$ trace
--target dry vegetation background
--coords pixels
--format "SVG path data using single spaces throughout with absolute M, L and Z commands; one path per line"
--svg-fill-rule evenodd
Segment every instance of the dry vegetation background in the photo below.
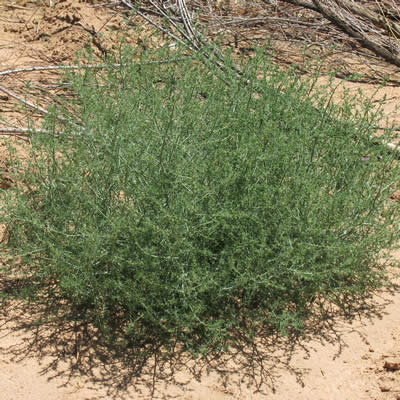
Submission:
M 352 1 L 348 0 L 226 1 L 145 1 L 140 3 L 135 16 L 128 14 L 133 4 L 128 1 L 28 0 L 0 1 L 0 136 L 15 138 L 20 144 L 20 158 L 24 157 L 24 145 L 28 144 L 35 120 L 37 129 L 48 107 L 59 102 L 58 95 L 69 96 L 68 84 L 62 80 L 63 66 L 72 65 L 77 53 L 85 47 L 93 48 L 95 65 L 101 65 L 104 57 L 112 50 L 118 50 L 122 39 L 135 46 L 157 45 L 163 40 L 158 33 L 162 28 L 164 36 L 172 34 L 195 52 L 218 40 L 238 54 L 251 55 L 256 46 L 269 41 L 275 50 L 272 57 L 285 69 L 296 63 L 299 73 L 306 74 L 316 66 L 315 57 L 321 59 L 323 72 L 333 68 L 338 83 L 344 78 L 349 79 L 343 86 L 355 92 L 361 88 L 367 95 L 376 99 L 387 98 L 385 109 L 389 124 L 400 124 L 400 118 L 396 108 L 400 92 L 400 2 L 387 0 Z M 323 327 L 325 333 L 322 338 L 310 337 L 308 342 L 295 349 L 289 349 L 275 340 L 230 356 L 223 360 L 212 360 L 201 365 L 185 360 L 176 360 L 157 369 L 157 362 L 144 368 L 139 378 L 123 360 L 111 360 L 105 355 L 93 354 L 93 348 L 82 340 L 84 334 L 69 327 L 34 328 L 34 311 L 21 304 L 2 307 L 0 333 L 0 399 L 94 399 L 124 396 L 128 398 L 233 399 L 297 398 L 302 399 L 400 399 L 400 296 L 385 293 L 373 299 L 374 308 L 360 310 L 361 320 L 354 324 L 339 319 L 336 324 Z M 5 189 L 14 183 L 8 173 L 6 143 L 0 141 L 0 186 Z M 0 278 L 0 284 L 4 291 L 8 283 Z M 395 132 L 392 143 L 395 147 L 399 140 Z M 107 365 L 106 372 L 100 370 L 98 365 Z

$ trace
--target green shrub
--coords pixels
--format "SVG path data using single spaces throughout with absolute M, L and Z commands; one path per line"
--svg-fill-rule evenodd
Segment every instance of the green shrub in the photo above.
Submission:
M 243 336 L 252 337 L 260 328 L 283 332 L 300 328 L 313 309 L 315 298 L 340 302 L 342 298 L 354 299 L 381 284 L 385 269 L 379 261 L 381 250 L 393 246 L 398 230 L 394 217 L 399 205 L 388 200 L 400 172 L 387 150 L 370 139 L 376 121 L 367 104 L 360 112 L 350 105 L 321 107 L 331 94 L 326 91 L 312 98 L 309 94 L 312 82 L 299 80 L 294 74 L 279 72 L 262 55 L 243 64 L 246 78 L 239 79 L 226 73 L 224 82 L 216 77 L 222 72 L 189 59 L 170 64 L 152 63 L 143 55 L 140 63 L 97 71 L 88 69 L 70 76 L 77 101 L 67 110 L 53 110 L 45 128 L 55 134 L 38 134 L 33 141 L 30 161 L 20 174 L 18 187 L 3 194 L 6 198 L 2 218 L 9 231 L 8 247 L 29 266 L 42 293 L 62 299 L 71 309 L 71 318 L 88 321 L 98 327 L 105 338 L 144 348 L 150 342 L 167 347 L 176 341 L 194 352 L 223 348 Z M 257 78 L 261 70 L 265 73 L 266 79 Z

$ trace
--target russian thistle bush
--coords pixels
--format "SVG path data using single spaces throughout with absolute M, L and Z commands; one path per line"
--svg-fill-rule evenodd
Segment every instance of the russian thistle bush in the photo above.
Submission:
M 383 283 L 384 268 L 379 261 L 383 250 L 394 245 L 398 228 L 395 218 L 398 204 L 388 200 L 399 176 L 399 169 L 388 150 L 371 139 L 375 118 L 367 104 L 359 112 L 348 103 L 341 106 L 323 106 L 330 93 L 310 97 L 310 84 L 291 74 L 279 72 L 262 55 L 246 62 L 244 79 L 227 75 L 225 80 L 218 79 L 219 72 L 187 58 L 177 63 L 152 63 L 143 55 L 140 63 L 132 64 L 124 59 L 119 68 L 109 68 L 99 71 L 87 69 L 70 77 L 76 97 L 72 108 L 54 109 L 46 123 L 47 133 L 33 137 L 30 161 L 19 173 L 20 184 L 3 195 L 8 198 L 1 217 L 8 227 L 9 238 L 7 246 L 29 266 L 40 293 L 59 298 L 70 307 L 70 318 L 93 323 L 108 340 L 122 340 L 125 345 L 144 347 L 151 342 L 167 347 L 173 343 L 181 343 L 190 351 L 220 349 L 244 337 L 252 337 L 260 329 L 285 332 L 298 329 L 312 312 L 314 299 L 354 299 Z

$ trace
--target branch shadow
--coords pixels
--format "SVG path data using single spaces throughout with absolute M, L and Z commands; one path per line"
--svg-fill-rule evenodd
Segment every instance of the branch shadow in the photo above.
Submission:
M 101 388 L 105 398 L 119 399 L 130 398 L 131 390 L 148 398 L 161 398 L 170 399 L 179 397 L 178 392 L 191 392 L 190 382 L 194 380 L 199 382 L 211 374 L 217 375 L 220 386 L 227 392 L 241 392 L 244 387 L 265 395 L 276 393 L 278 378 L 284 370 L 293 375 L 300 386 L 304 386 L 303 377 L 309 372 L 303 368 L 297 368 L 292 359 L 299 350 L 310 356 L 317 343 L 334 344 L 336 351 L 335 357 L 339 356 L 347 344 L 343 338 L 350 331 L 359 333 L 362 340 L 367 340 L 352 322 L 360 321 L 364 324 L 376 318 L 384 318 L 386 308 L 392 301 L 386 296 L 379 298 L 376 294 L 360 298 L 344 310 L 322 301 L 316 304 L 316 311 L 309 320 L 303 334 L 284 337 L 267 331 L 260 331 L 253 343 L 242 337 L 241 345 L 232 346 L 228 352 L 223 354 L 213 354 L 195 359 L 185 352 L 177 345 L 171 356 L 167 357 L 160 347 L 149 345 L 145 352 L 126 349 L 103 342 L 98 332 L 88 324 L 69 321 L 59 317 L 48 318 L 49 310 L 46 305 L 3 297 L 0 301 L 0 339 L 14 335 L 18 337 L 15 343 L 0 347 L 3 356 L 15 363 L 31 357 L 40 360 L 41 368 L 39 373 L 67 388 L 76 378 L 85 379 L 85 384 L 92 388 Z M 0 277 L 0 293 L 17 294 L 30 284 L 28 279 Z M 384 292 L 395 294 L 400 285 L 391 284 Z M 179 389 L 170 395 L 166 389 L 169 384 Z M 57 304 L 60 310 L 63 305 Z

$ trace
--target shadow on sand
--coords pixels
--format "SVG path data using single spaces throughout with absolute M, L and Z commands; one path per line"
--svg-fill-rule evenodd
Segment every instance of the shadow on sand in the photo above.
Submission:
M 0 348 L 6 358 L 16 363 L 32 357 L 40 360 L 42 368 L 40 372 L 50 380 L 60 378 L 66 388 L 75 379 L 84 377 L 88 385 L 102 388 L 106 398 L 121 399 L 130 397 L 127 389 L 147 398 L 170 398 L 165 391 L 165 386 L 174 385 L 183 391 L 190 390 L 189 383 L 194 380 L 200 381 L 211 373 L 218 377 L 218 382 L 228 391 L 238 391 L 244 386 L 250 387 L 253 392 L 260 392 L 266 395 L 275 392 L 277 380 L 282 371 L 288 371 L 295 376 L 298 384 L 302 386 L 302 377 L 307 374 L 307 370 L 296 368 L 291 361 L 296 352 L 301 351 L 309 354 L 317 342 L 334 344 L 338 356 L 346 345 L 342 337 L 349 332 L 349 325 L 342 322 L 361 320 L 365 322 L 373 318 L 381 318 L 385 313 L 385 308 L 391 302 L 371 296 L 359 299 L 344 311 L 326 304 L 321 304 L 308 322 L 305 332 L 300 336 L 284 337 L 266 332 L 260 332 L 255 342 L 231 348 L 229 352 L 224 354 L 215 354 L 195 359 L 178 348 L 168 358 L 159 347 L 149 345 L 146 351 L 137 352 L 104 343 L 98 337 L 95 330 L 87 324 L 65 321 L 65 318 L 55 316 L 49 308 L 49 303 L 45 306 L 40 304 L 11 299 L 15 294 L 22 291 L 30 282 L 22 279 L 0 277 L 0 291 L 3 295 L 0 312 L 0 339 L 9 336 L 17 337 L 13 344 Z M 393 285 L 385 290 L 395 292 L 399 288 Z M 57 304 L 57 309 L 62 311 L 62 305 Z

